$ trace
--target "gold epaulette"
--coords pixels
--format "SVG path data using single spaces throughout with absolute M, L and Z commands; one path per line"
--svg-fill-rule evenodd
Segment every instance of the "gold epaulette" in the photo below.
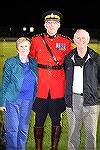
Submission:
M 37 37 L 43 35 L 43 33 L 38 33 L 40 34 L 35 34 L 32 36 Z
M 61 36 L 65 38 L 70 40 L 71 42 L 72 40 L 72 39 L 65 35 L 62 34 L 58 34 Z

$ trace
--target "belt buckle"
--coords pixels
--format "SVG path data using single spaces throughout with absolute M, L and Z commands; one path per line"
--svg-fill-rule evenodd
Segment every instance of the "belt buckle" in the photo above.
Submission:
M 49 70 L 53 69 L 52 68 L 52 67 L 49 63 L 47 66 L 48 71 Z

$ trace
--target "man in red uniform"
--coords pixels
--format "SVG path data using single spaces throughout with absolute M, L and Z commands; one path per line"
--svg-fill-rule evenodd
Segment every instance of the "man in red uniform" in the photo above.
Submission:
M 70 38 L 66 37 L 63 36 L 57 33 L 60 26 L 61 20 L 63 16 L 60 12 L 52 10 L 46 12 L 41 16 L 44 20 L 44 26 L 47 32 L 39 35 L 36 35 L 32 37 L 32 43 L 30 52 L 30 56 L 37 59 L 38 65 L 38 87 L 37 96 L 35 101 L 33 105 L 33 110 L 34 110 L 36 114 L 34 130 L 35 144 L 36 150 L 42 150 L 42 141 L 43 137 L 44 123 L 48 114 L 49 114 L 52 121 L 52 133 L 51 146 L 51 150 L 57 150 L 57 146 L 59 141 L 61 130 L 61 123 L 60 125 L 61 118 L 61 114 L 65 109 L 64 95 L 65 85 L 65 76 L 64 72 L 63 63 L 65 55 L 69 53 L 72 49 L 74 47 L 72 47 Z

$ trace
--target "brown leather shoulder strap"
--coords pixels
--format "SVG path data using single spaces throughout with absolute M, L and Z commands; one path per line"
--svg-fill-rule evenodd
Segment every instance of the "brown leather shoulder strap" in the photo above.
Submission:
M 53 60 L 57 63 L 55 64 L 59 65 L 59 62 L 56 57 L 52 52 L 44 37 L 43 33 L 42 36 L 43 41 L 47 48 L 53 58 Z

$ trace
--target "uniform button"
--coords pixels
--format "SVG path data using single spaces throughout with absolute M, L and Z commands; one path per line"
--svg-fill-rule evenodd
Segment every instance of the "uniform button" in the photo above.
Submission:
M 53 41 L 53 39 L 50 40 Z
M 51 73 L 51 71 L 48 72 Z
M 42 51 L 41 48 L 40 51 Z

